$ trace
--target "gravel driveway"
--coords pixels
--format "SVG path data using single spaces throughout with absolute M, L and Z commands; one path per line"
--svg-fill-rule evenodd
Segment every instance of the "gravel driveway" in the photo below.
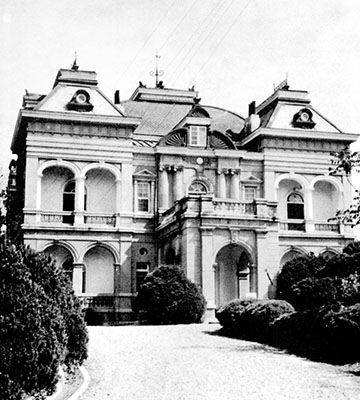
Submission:
M 90 385 L 80 400 L 126 399 L 169 400 L 185 399 L 190 400 L 210 399 L 223 400 L 240 400 L 299 399 L 303 400 L 324 399 L 360 399 L 360 377 L 343 371 L 341 367 L 312 362 L 260 344 L 221 337 L 211 333 L 219 329 L 218 325 L 199 324 L 201 325 L 148 326 L 90 327 L 89 359 L 85 364 L 91 378 Z

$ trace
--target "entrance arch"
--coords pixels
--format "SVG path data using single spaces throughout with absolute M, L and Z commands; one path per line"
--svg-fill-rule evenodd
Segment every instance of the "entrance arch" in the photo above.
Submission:
M 216 308 L 227 302 L 236 298 L 246 298 L 250 296 L 256 291 L 256 287 L 254 271 L 254 266 L 250 255 L 243 247 L 237 244 L 228 244 L 218 251 L 215 261 L 216 262 L 215 277 L 215 296 Z

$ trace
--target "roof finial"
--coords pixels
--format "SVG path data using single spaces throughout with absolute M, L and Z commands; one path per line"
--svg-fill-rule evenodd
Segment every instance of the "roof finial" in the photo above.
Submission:
M 77 52 L 75 52 L 75 58 L 71 68 L 72 70 L 76 71 L 80 68 L 79 67 L 77 64 Z
M 158 55 L 158 50 L 156 50 L 155 59 L 156 57 L 155 70 L 156 71 L 150 71 L 150 75 L 153 76 L 155 76 L 155 79 L 156 87 L 164 88 L 163 83 L 162 81 L 159 82 L 158 78 L 164 74 L 164 71 L 158 69 L 158 60 L 160 57 L 159 53 Z

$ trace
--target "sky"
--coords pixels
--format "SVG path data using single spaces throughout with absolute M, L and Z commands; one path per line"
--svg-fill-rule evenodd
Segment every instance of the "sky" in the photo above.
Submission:
M 344 132 L 360 133 L 359 113 L 360 77 L 360 0 L 350 0 L 125 0 L 0 0 L 0 168 L 7 169 L 11 156 L 10 145 L 17 117 L 25 91 L 43 94 L 49 94 L 59 68 L 70 68 L 77 53 L 77 62 L 81 69 L 98 72 L 99 88 L 112 100 L 115 90 L 120 90 L 121 100 L 128 99 L 141 81 L 148 86 L 154 86 L 154 78 L 150 74 L 155 68 L 155 53 L 159 54 L 158 65 L 165 87 L 187 89 L 194 85 L 201 98 L 201 104 L 219 106 L 246 116 L 249 103 L 254 100 L 259 104 L 273 92 L 273 88 L 287 77 L 291 89 L 309 90 L 313 106 Z

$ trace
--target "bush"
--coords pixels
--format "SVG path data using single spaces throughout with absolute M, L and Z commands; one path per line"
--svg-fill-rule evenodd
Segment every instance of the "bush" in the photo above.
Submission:
M 221 324 L 231 335 L 245 339 L 261 341 L 266 341 L 269 334 L 269 326 L 271 322 L 283 314 L 293 312 L 294 308 L 287 302 L 279 300 L 248 300 L 234 300 L 224 305 L 216 312 L 216 316 Z
M 298 355 L 303 356 L 319 361 L 338 363 L 352 363 L 360 360 L 360 350 L 358 344 L 360 340 L 360 303 L 349 307 L 341 307 L 337 309 L 331 309 L 324 307 L 318 310 L 313 310 L 301 312 L 296 312 L 282 316 L 271 323 L 271 344 L 280 347 L 285 348 Z
M 143 320 L 148 323 L 157 324 L 181 324 L 196 323 L 200 322 L 205 310 L 205 300 L 197 286 L 188 279 L 180 268 L 175 266 L 161 266 L 147 275 L 136 299 L 136 309 L 142 312 Z
M 0 252 L 0 391 L 3 397 L 10 400 L 22 399 L 25 395 L 42 396 L 50 393 L 54 390 L 57 379 L 58 368 L 63 363 L 70 368 L 77 364 L 81 364 L 87 356 L 87 333 L 79 301 L 72 292 L 70 284 L 62 270 L 58 269 L 45 255 L 36 253 L 28 248 L 5 247 Z
M 335 280 L 328 277 L 324 278 L 320 278 L 308 277 L 295 284 L 291 287 L 292 292 L 289 296 L 288 301 L 294 306 L 296 310 L 303 310 L 319 308 L 324 305 L 335 304 L 338 299 L 338 288 Z
M 339 289 L 340 296 L 340 301 L 345 305 L 350 305 L 360 303 L 360 273 L 356 273 L 344 278 L 340 280 Z
M 235 299 L 226 303 L 216 310 L 215 315 L 221 325 L 225 328 L 232 329 L 236 324 L 248 305 L 252 304 L 257 300 L 249 299 Z
M 292 286 L 297 283 L 306 278 L 310 278 L 315 277 L 316 273 L 324 267 L 327 261 L 324 258 L 311 255 L 311 256 L 302 257 L 296 258 L 287 262 L 282 268 L 277 279 L 277 287 L 276 298 L 287 301 L 291 303 L 292 295 Z

